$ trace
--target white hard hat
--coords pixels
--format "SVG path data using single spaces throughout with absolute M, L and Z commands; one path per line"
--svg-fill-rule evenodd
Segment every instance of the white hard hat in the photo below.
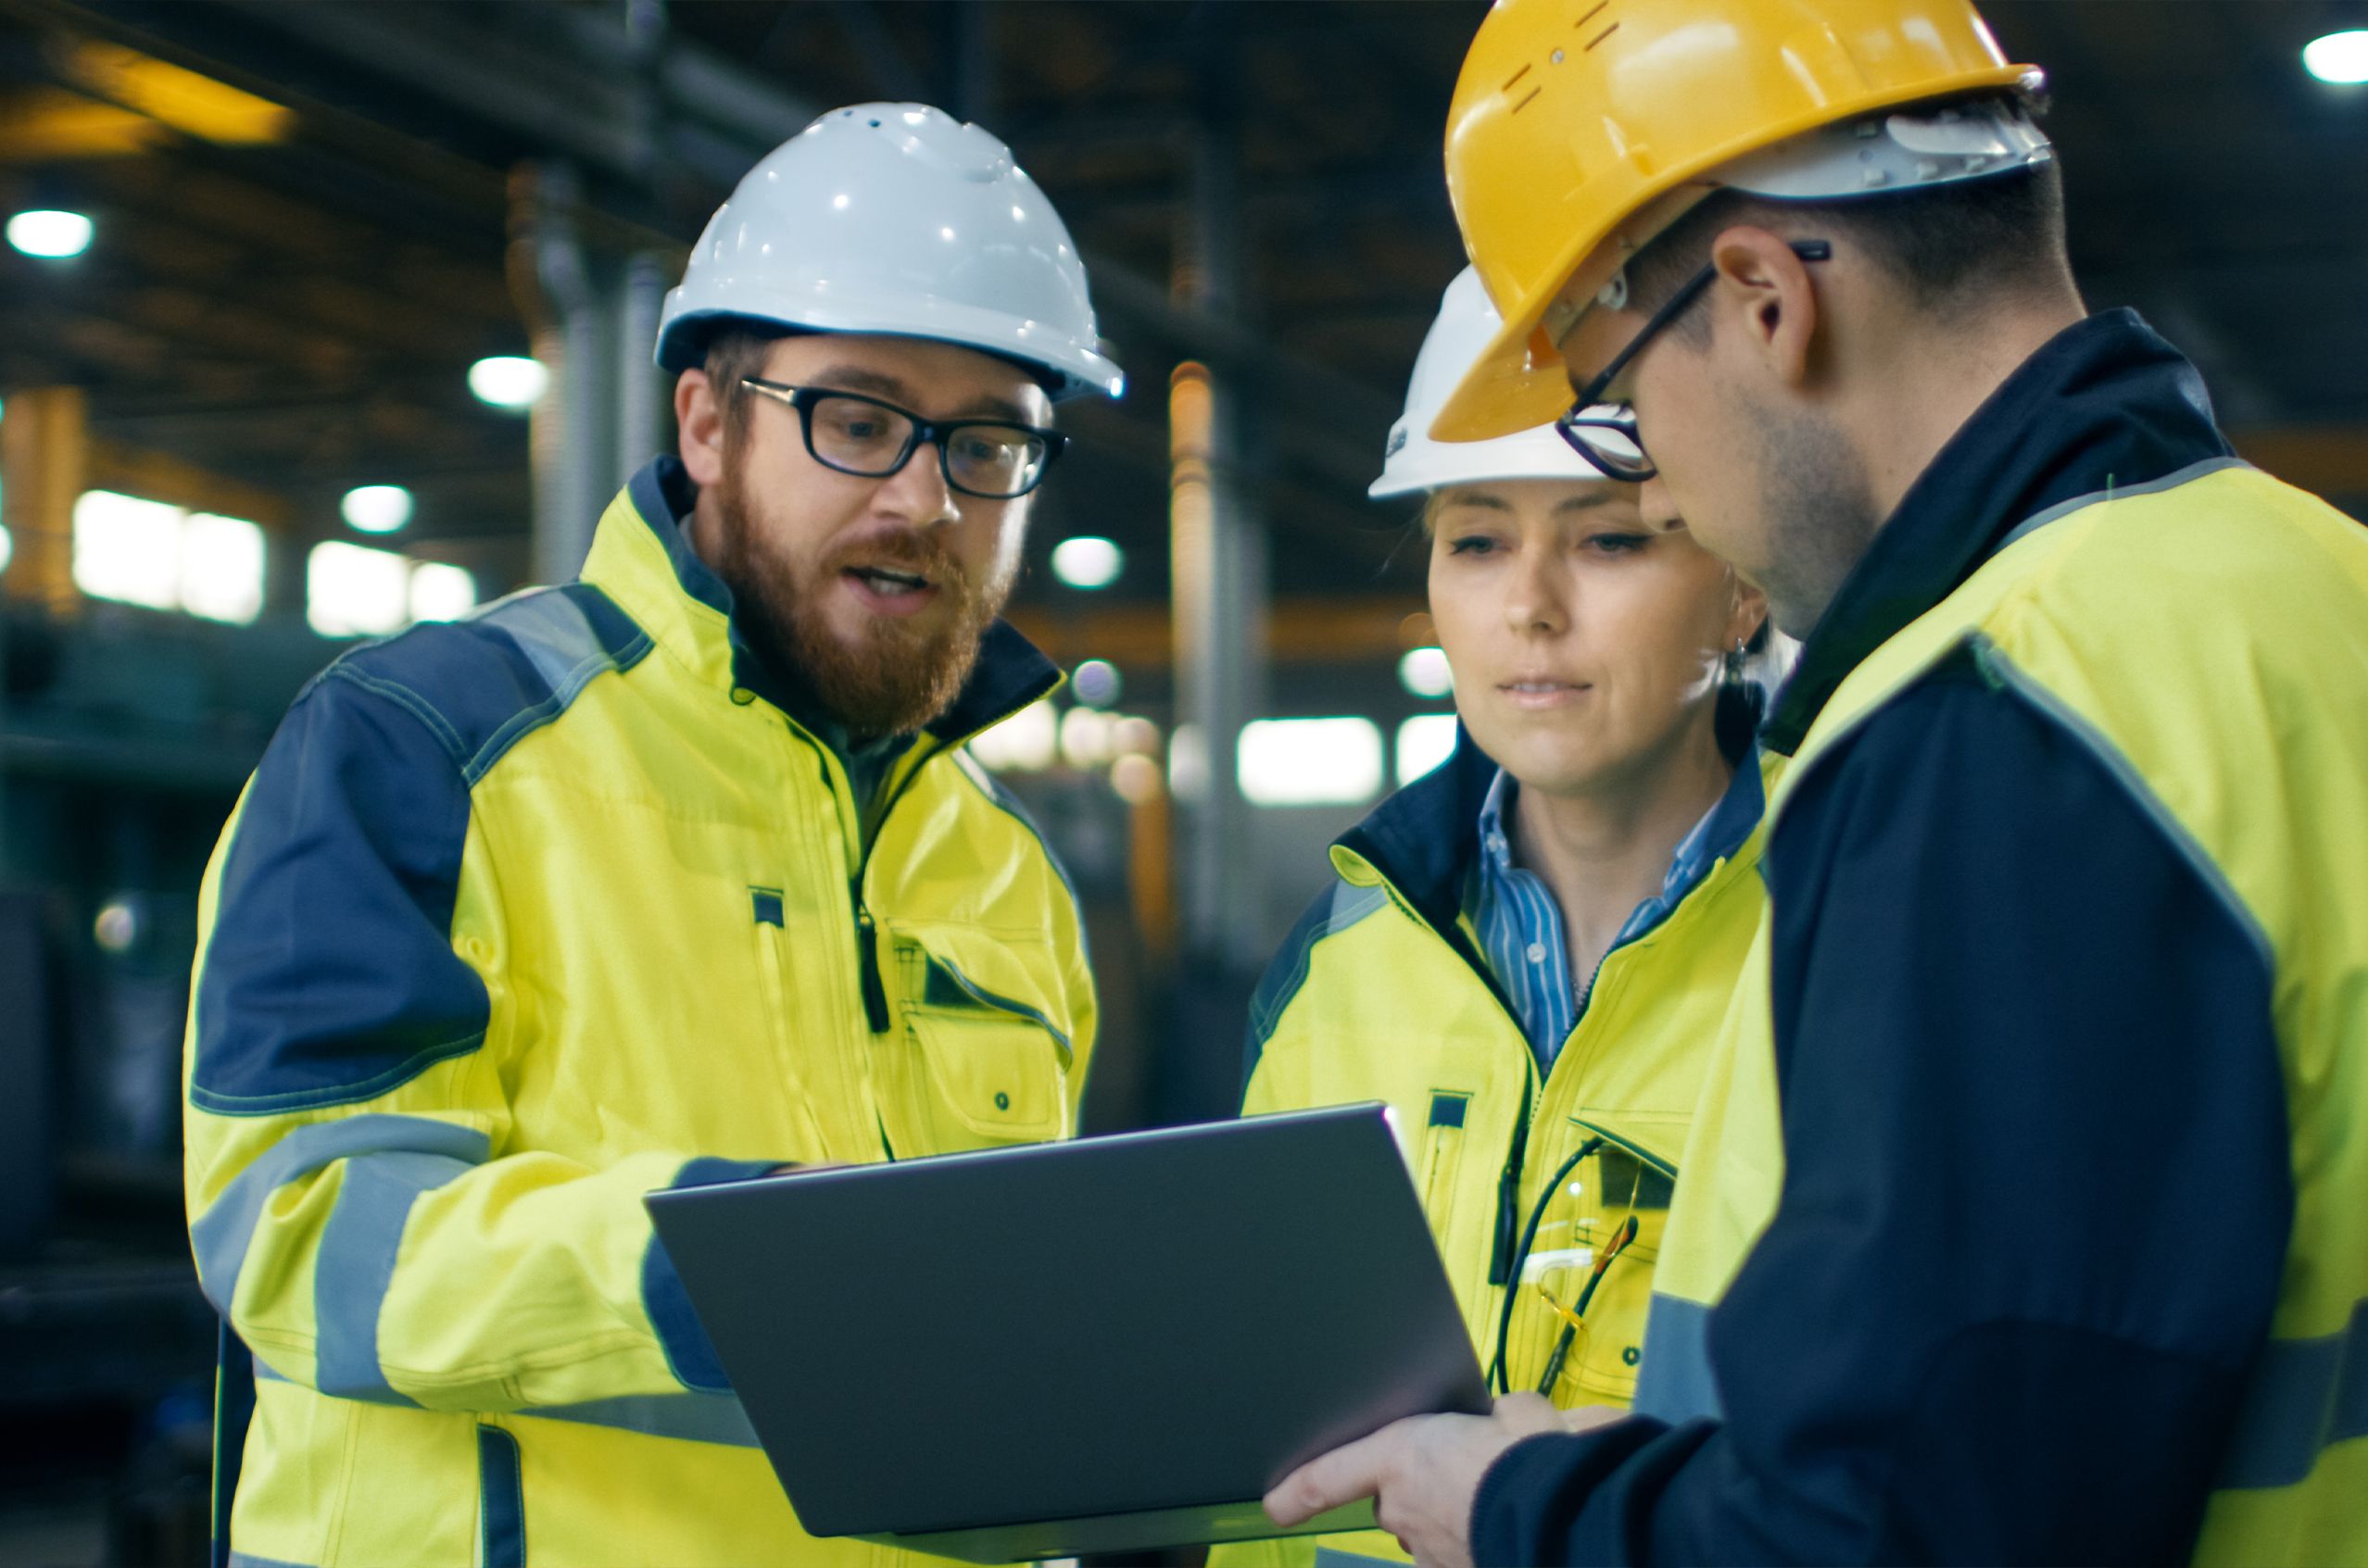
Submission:
M 1433 490 L 1449 484 L 1527 478 L 1602 481 L 1604 476 L 1573 450 L 1550 423 L 1490 440 L 1455 443 L 1434 441 L 1428 432 L 1442 406 L 1498 330 L 1501 321 L 1474 269 L 1467 267 L 1447 287 L 1437 317 L 1418 354 L 1408 388 L 1404 411 L 1390 432 L 1382 472 L 1367 490 L 1371 498 L 1381 499 Z
M 710 332 L 726 317 L 809 331 L 890 334 L 951 342 L 1019 362 L 1038 372 L 1056 399 L 1094 389 L 1116 397 L 1124 386 L 1123 371 L 1102 353 L 1083 264 L 1055 209 L 996 137 L 925 105 L 876 103 L 829 111 L 755 165 L 709 221 L 677 286 L 666 297 L 656 351 L 659 366 L 677 372 L 699 364 Z

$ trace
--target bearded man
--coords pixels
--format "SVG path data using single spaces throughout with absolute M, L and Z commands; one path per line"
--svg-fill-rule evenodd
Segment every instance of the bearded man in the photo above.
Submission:
M 1099 348 L 1083 272 L 1057 215 L 991 135 L 915 105 L 836 110 L 757 166 L 711 223 L 664 314 L 658 362 L 675 372 L 680 455 L 650 463 L 607 509 L 580 579 L 346 653 L 299 696 L 245 793 L 207 875 L 187 1056 L 187 1196 L 201 1282 L 224 1319 L 216 1561 L 307 1564 L 560 1562 L 875 1563 L 898 1554 L 802 1534 L 643 1210 L 645 1193 L 808 1162 L 859 1162 L 1068 1135 L 1097 1018 L 1075 897 L 1033 828 L 961 747 L 967 737 L 1052 691 L 1059 672 L 996 616 L 1014 582 L 1030 496 L 1064 442 L 1048 427 L 1052 398 L 1122 384 Z

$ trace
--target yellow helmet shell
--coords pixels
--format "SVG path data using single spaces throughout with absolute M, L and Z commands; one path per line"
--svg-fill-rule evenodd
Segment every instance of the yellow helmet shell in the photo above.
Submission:
M 1607 280 L 1624 257 L 1717 186 L 1714 170 L 1746 155 L 1839 120 L 1918 101 L 2022 86 L 2036 79 L 2034 68 L 2008 63 L 1979 15 L 1966 0 L 1496 0 L 1468 51 L 1451 107 L 1444 151 L 1449 191 L 1467 252 L 1505 323 L 1442 408 L 1430 433 L 1441 441 L 1485 440 L 1555 420 L 1569 402 L 1564 369 L 1538 332 L 1548 306 L 1575 280 L 1587 292 Z

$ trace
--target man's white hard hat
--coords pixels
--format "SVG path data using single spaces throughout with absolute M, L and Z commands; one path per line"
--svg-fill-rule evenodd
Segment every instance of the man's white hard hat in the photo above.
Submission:
M 1404 411 L 1390 432 L 1382 472 L 1368 489 L 1371 498 L 1382 499 L 1435 490 L 1450 484 L 1534 478 L 1609 483 L 1564 441 L 1551 423 L 1489 440 L 1448 443 L 1432 440 L 1428 432 L 1442 404 L 1497 332 L 1501 321 L 1474 269 L 1467 267 L 1446 287 L 1437 317 L 1418 354 L 1408 388 Z
M 926 105 L 875 103 L 831 110 L 755 165 L 707 224 L 680 282 L 666 297 L 656 350 L 659 366 L 676 372 L 700 364 L 712 331 L 732 319 L 810 332 L 889 334 L 952 343 L 1015 361 L 1037 375 L 1055 399 L 1095 390 L 1115 397 L 1124 388 L 1124 372 L 1102 353 L 1084 267 L 1055 209 L 996 137 Z

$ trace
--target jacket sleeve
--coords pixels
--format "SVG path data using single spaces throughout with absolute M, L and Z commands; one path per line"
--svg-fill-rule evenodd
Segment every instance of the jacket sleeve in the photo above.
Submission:
M 1773 1011 L 1786 1173 L 1775 1215 L 1707 1323 L 1706 1347 L 1721 1417 L 1675 1427 L 1635 1417 L 1585 1436 L 1534 1438 L 1508 1451 L 1483 1481 L 1473 1521 L 1480 1562 L 2107 1562 L 2185 1561 L 2274 1303 L 2293 1206 L 2284 1091 L 2271 1021 L 2269 960 L 2248 917 L 2157 805 L 2062 722 L 1960 661 L 1920 684 L 1817 766 L 1782 818 L 1765 862 L 1773 907 Z
M 645 1150 L 596 1168 L 557 1155 L 510 1148 L 512 1065 L 505 922 L 452 734 L 417 695 L 347 660 L 334 666 L 295 704 L 244 793 L 205 878 L 185 1060 L 186 1185 L 193 1243 L 204 1291 L 271 1374 L 345 1398 L 491 1411 L 725 1386 L 640 1201 L 650 1189 L 762 1173 L 771 1163 Z

